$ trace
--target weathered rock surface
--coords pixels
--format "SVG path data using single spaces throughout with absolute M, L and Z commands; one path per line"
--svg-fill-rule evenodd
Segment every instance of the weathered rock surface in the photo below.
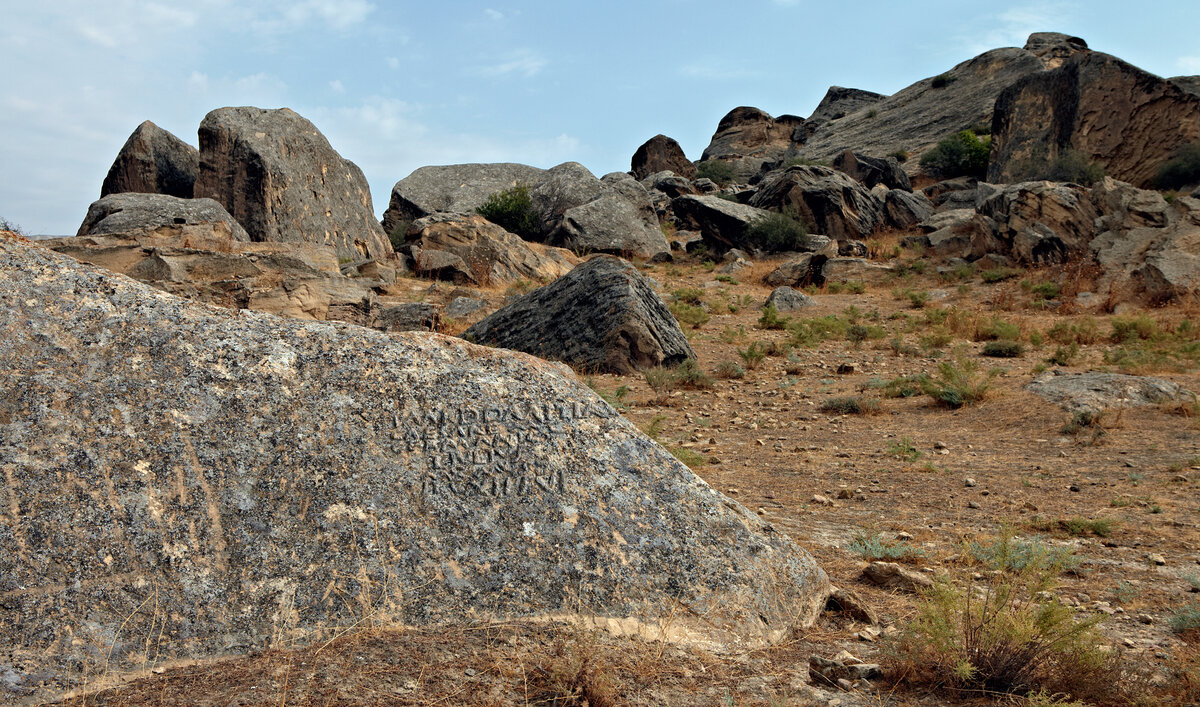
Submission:
M 1084 255 L 1095 233 L 1096 210 L 1086 189 L 1073 185 L 1041 181 L 1008 185 L 981 204 L 976 211 L 979 215 L 990 219 L 991 229 L 980 229 L 972 248 L 976 257 L 990 252 L 1008 255 L 1020 264 L 1035 265 L 1062 263 Z
M 197 149 L 150 121 L 144 121 L 133 132 L 120 150 L 102 184 L 101 197 L 111 194 L 128 192 L 161 194 L 183 198 L 192 198 L 198 171 L 199 153 Z
M 1168 205 L 1158 192 L 1136 189 L 1130 185 L 1107 179 L 1092 188 L 1092 198 L 1102 215 L 1095 222 L 1100 233 L 1090 242 L 1090 251 L 1103 270 L 1099 285 L 1124 299 L 1137 299 L 1148 305 L 1158 305 L 1200 292 L 1200 199 L 1180 196 Z
M 809 555 L 737 503 L 721 496 L 557 365 L 432 334 L 384 334 L 357 327 L 225 311 L 177 298 L 26 243 L 7 239 L 0 248 L 0 364 L 6 372 L 0 397 L 0 465 L 6 502 L 0 521 L 1 700 L 39 702 L 103 674 L 321 640 L 362 625 L 429 624 L 498 617 L 579 612 L 635 630 L 669 623 L 673 633 L 755 643 L 776 638 L 814 620 L 829 591 L 828 580 Z
M 911 181 L 895 157 L 877 158 L 855 153 L 849 149 L 836 156 L 832 163 L 833 168 L 843 172 L 869 189 L 880 184 L 892 189 L 912 191 Z
M 827 259 L 821 266 L 820 281 L 825 282 L 862 282 L 868 284 L 882 284 L 888 282 L 895 271 L 891 266 L 872 262 L 863 258 L 838 257 Z
M 669 252 L 670 247 L 659 225 L 656 210 L 645 187 L 625 173 L 612 173 L 599 180 L 604 188 L 596 198 L 564 211 L 550 237 L 551 242 L 581 253 L 603 253 L 650 258 L 657 254 Z
M 909 592 L 916 592 L 934 586 L 934 581 L 927 575 L 906 568 L 896 563 L 876 561 L 870 563 L 862 572 L 863 578 L 878 586 L 888 589 L 896 589 Z
M 806 253 L 788 259 L 764 278 L 765 284 L 778 288 L 783 286 L 794 287 L 801 287 L 821 281 L 821 269 L 828 256 Z
M 1193 75 L 1191 76 L 1182 76 L 1172 77 L 1167 79 L 1185 92 L 1195 95 L 1200 96 L 1200 75 Z
M 931 216 L 934 209 L 932 202 L 922 193 L 915 193 L 896 189 L 888 191 L 884 199 L 884 214 L 887 225 L 900 230 L 908 230 Z
M 386 233 L 391 233 L 398 227 L 434 213 L 474 213 L 491 195 L 520 185 L 531 186 L 539 181 L 544 170 L 526 165 L 513 163 L 487 163 L 421 167 L 395 184 L 392 190 L 388 209 L 383 213 L 382 226 Z
M 789 312 L 815 305 L 814 299 L 803 292 L 787 286 L 779 286 L 772 291 L 763 306 L 774 306 L 778 312 Z
M 1191 397 L 1189 392 L 1172 383 L 1159 378 L 1095 372 L 1081 373 L 1069 373 L 1060 369 L 1054 369 L 1039 376 L 1026 386 L 1027 390 L 1070 411 L 1085 411 L 1096 413 L 1108 408 L 1152 405 Z
M 687 158 L 678 142 L 660 133 L 643 144 L 635 151 L 631 161 L 631 172 L 636 179 L 642 180 L 657 172 L 669 171 L 690 180 L 695 178 L 695 167 Z
M 824 122 L 836 120 L 861 109 L 868 108 L 887 97 L 881 94 L 859 89 L 831 86 L 816 108 L 806 121 L 805 128 L 812 128 Z
M 749 107 L 737 107 L 722 118 L 709 144 L 702 154 L 701 161 L 718 160 L 731 164 L 737 179 L 745 181 L 762 171 L 764 164 L 770 167 L 776 166 L 793 153 L 793 144 L 803 140 L 805 119 L 796 116 L 786 115 L 774 118 L 760 109 Z
M 626 373 L 658 366 L 671 366 L 696 356 L 673 316 L 646 279 L 629 263 L 607 256 L 597 256 L 551 284 L 527 294 L 469 328 L 462 336 L 477 343 L 522 351 L 588 371 Z
M 1024 48 L 1042 60 L 1047 69 L 1055 69 L 1072 56 L 1089 50 L 1086 41 L 1081 38 L 1055 32 L 1036 32 L 1029 36 Z
M 406 235 L 407 242 L 425 251 L 445 252 L 457 256 L 458 260 L 445 274 L 447 279 L 461 283 L 469 282 L 478 285 L 501 284 L 520 279 L 528 279 L 547 282 L 567 274 L 579 261 L 570 251 L 537 243 L 529 243 L 478 215 L 448 214 L 435 214 L 414 221 Z
M 1068 58 L 1057 69 L 1028 76 L 1004 91 L 995 102 L 992 151 L 988 174 L 990 182 L 1013 182 L 1034 177 L 1068 148 L 1079 151 L 1085 158 L 1102 164 L 1109 176 L 1143 187 L 1151 185 L 1159 168 L 1180 146 L 1200 139 L 1200 96 L 1188 93 L 1171 82 L 1144 71 L 1110 55 L 1088 51 Z
M 116 234 L 139 229 L 185 225 L 222 224 L 232 240 L 240 242 L 250 242 L 249 236 L 239 223 L 218 203 L 211 199 L 195 199 L 148 193 L 118 193 L 106 196 L 92 203 L 77 233 L 78 236 Z
M 689 180 L 672 172 L 666 171 L 653 174 L 643 179 L 641 183 L 649 190 L 656 190 L 661 192 L 671 199 L 687 194 L 696 194 L 697 190 Z
M 838 240 L 866 238 L 884 223 L 883 201 L 861 184 L 840 171 L 820 166 L 797 165 L 773 172 L 764 177 L 757 192 L 750 200 L 751 206 L 795 215 L 807 223 L 810 229 Z
M 289 109 L 268 110 L 251 107 L 228 107 L 209 112 L 199 127 L 200 161 L 194 196 L 217 200 L 240 222 L 254 241 L 302 243 L 333 247 L 340 257 L 384 259 L 392 253 L 391 245 L 375 217 L 369 188 L 363 173 L 355 164 L 341 157 L 312 123 Z
M 685 195 L 672 200 L 671 207 L 677 219 L 683 227 L 699 231 L 705 244 L 715 252 L 723 252 L 731 248 L 753 250 L 746 237 L 747 230 L 754 221 L 770 214 L 765 210 L 709 195 Z

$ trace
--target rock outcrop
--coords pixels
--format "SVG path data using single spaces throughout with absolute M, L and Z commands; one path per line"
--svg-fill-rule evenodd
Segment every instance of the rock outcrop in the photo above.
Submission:
M 803 138 L 804 130 L 804 119 L 789 115 L 774 118 L 760 109 L 749 107 L 737 107 L 722 118 L 710 142 L 702 154 L 701 161 L 718 160 L 732 165 L 736 178 L 743 181 L 761 172 L 765 163 L 769 167 L 776 166 L 792 154 L 792 145 Z
M 1036 32 L 1029 36 L 1024 48 L 1039 58 L 1047 69 L 1055 69 L 1068 59 L 1080 53 L 1088 51 L 1088 44 L 1081 38 L 1054 32 Z
M 877 158 L 863 155 L 847 150 L 836 157 L 831 164 L 833 168 L 843 172 L 869 189 L 880 183 L 890 189 L 912 191 L 911 181 L 895 157 Z
M 847 115 L 871 106 L 886 98 L 884 95 L 860 89 L 831 86 L 816 108 L 806 121 L 805 127 L 810 131 L 822 123 L 840 119 Z
M 182 198 L 192 198 L 198 172 L 199 154 L 197 149 L 150 121 L 144 121 L 133 132 L 120 150 L 102 184 L 101 197 L 111 194 L 131 192 L 161 194 Z
M 78 236 L 116 234 L 141 229 L 153 229 L 165 226 L 220 224 L 233 241 L 247 242 L 251 239 L 240 224 L 216 201 L 209 199 L 180 198 L 161 194 L 143 193 L 119 193 L 108 195 L 92 203 L 77 233 Z
M 586 371 L 628 373 L 657 366 L 672 366 L 696 356 L 673 316 L 646 278 L 627 262 L 607 256 L 598 256 L 577 267 L 565 276 L 520 298 L 467 329 L 462 336 L 477 343 L 530 353 L 545 359 L 560 361 Z
M 369 188 L 361 170 L 353 163 L 341 157 L 312 123 L 289 109 L 268 110 L 251 107 L 231 107 L 210 111 L 199 127 L 200 161 L 194 196 L 217 200 L 237 219 L 255 241 L 314 244 L 334 248 L 340 257 L 384 259 L 392 253 L 392 247 L 375 217 Z
M 528 242 L 477 215 L 447 214 L 435 214 L 416 220 L 408 230 L 407 242 L 420 250 L 413 255 L 418 264 L 415 268 L 420 273 L 422 257 L 431 251 L 446 252 L 458 257 L 460 266 L 448 274 L 448 278 L 457 282 L 481 285 L 498 285 L 521 279 L 549 282 L 569 272 L 579 260 L 568 250 Z
M 435 213 L 449 213 L 472 214 L 493 194 L 522 185 L 530 187 L 539 181 L 544 170 L 526 165 L 513 163 L 487 163 L 421 167 L 396 183 L 392 190 L 388 209 L 383 213 L 382 227 L 389 234 L 402 225 L 406 229 L 408 223 Z
M 1189 393 L 1176 384 L 1159 378 L 1097 372 L 1069 373 L 1060 369 L 1054 369 L 1039 376 L 1026 386 L 1027 390 L 1070 411 L 1083 411 L 1095 414 L 1109 408 L 1140 406 L 1158 404 L 1190 397 Z
M 660 133 L 643 144 L 635 151 L 631 161 L 631 174 L 638 180 L 642 180 L 658 172 L 669 171 L 690 180 L 695 178 L 695 167 L 687 158 L 677 141 Z
M 1043 265 L 1067 262 L 1084 255 L 1095 233 L 1096 211 L 1087 190 L 1079 186 L 1041 181 L 1008 185 L 978 205 L 977 214 L 983 218 L 972 248 L 976 257 L 991 253 L 1011 256 L 1016 262 L 1027 265 Z
M 828 580 L 809 555 L 741 505 L 721 495 L 613 410 L 562 366 L 433 334 L 389 335 L 357 327 L 227 311 L 180 299 L 24 242 L 5 238 L 0 249 L 0 365 L 5 371 L 0 398 L 0 484 L 6 500 L 0 524 L 0 587 L 5 619 L 0 625 L 0 701 L 41 702 L 94 679 L 159 665 L 319 641 L 362 626 L 412 625 L 575 612 L 652 635 L 668 623 L 673 633 L 722 642 L 763 643 L 813 621 L 829 593 Z
M 758 190 L 750 200 L 750 206 L 791 214 L 806 222 L 810 229 L 835 239 L 860 239 L 868 236 L 884 223 L 884 203 L 861 184 L 840 171 L 820 166 L 797 165 L 773 172 L 764 177 Z
M 676 217 L 684 227 L 699 231 L 707 247 L 716 252 L 721 253 L 731 248 L 754 250 L 745 237 L 752 222 L 769 215 L 765 210 L 709 195 L 685 195 L 672 200 L 671 207 Z
M 1066 59 L 1057 69 L 1027 76 L 1002 92 L 995 102 L 992 151 L 988 174 L 990 182 L 1011 182 L 1038 177 L 1069 149 L 1103 166 L 1107 175 L 1142 187 L 1151 185 L 1160 166 L 1181 146 L 1200 139 L 1200 96 L 1186 92 L 1175 84 L 1144 71 L 1110 55 L 1096 52 L 1083 52 Z

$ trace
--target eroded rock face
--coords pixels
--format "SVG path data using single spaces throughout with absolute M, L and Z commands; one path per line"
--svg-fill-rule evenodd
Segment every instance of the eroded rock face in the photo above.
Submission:
M 791 154 L 793 144 L 801 140 L 804 133 L 804 118 L 786 115 L 775 118 L 757 108 L 749 107 L 737 107 L 722 118 L 709 144 L 702 154 L 701 160 L 718 160 L 729 163 L 733 168 L 737 178 L 744 181 L 761 171 L 764 164 L 775 165 Z
M 454 254 L 462 265 L 449 279 L 481 285 L 508 283 L 518 279 L 541 281 L 553 280 L 569 272 L 579 261 L 570 251 L 534 243 L 528 243 L 478 215 L 436 214 L 416 220 L 409 229 L 407 241 L 423 250 L 435 250 Z
M 770 214 L 765 210 L 709 195 L 685 195 L 672 200 L 671 206 L 678 220 L 686 227 L 698 230 L 707 246 L 717 252 L 723 252 L 731 248 L 753 250 L 746 237 L 747 230 L 754 221 Z
M 678 142 L 660 133 L 640 146 L 634 154 L 631 161 L 631 172 L 636 180 L 642 180 L 657 172 L 669 171 L 690 180 L 695 178 L 695 167 L 687 158 Z
M 886 98 L 884 95 L 864 90 L 837 86 L 831 86 L 814 111 L 808 118 L 806 122 L 806 127 L 812 127 L 823 122 L 839 119 L 849 114 L 870 106 Z
M 869 189 L 880 183 L 890 189 L 912 191 L 911 182 L 895 157 L 877 158 L 863 155 L 847 150 L 836 157 L 832 163 L 833 168 L 843 172 Z
M 530 187 L 540 180 L 544 170 L 526 165 L 514 163 L 486 163 L 421 167 L 395 184 L 392 191 L 389 206 L 382 219 L 382 227 L 388 234 L 400 226 L 435 213 L 451 213 L 470 214 L 485 203 L 491 195 L 520 185 Z
M 313 124 L 289 109 L 268 110 L 251 107 L 230 107 L 211 111 L 200 124 L 200 166 L 194 196 L 217 200 L 236 218 L 255 241 L 315 244 L 334 248 L 341 257 L 383 259 L 392 253 L 391 245 L 375 217 L 369 187 L 360 168 L 340 156 Z
M 720 495 L 609 407 L 561 366 L 432 334 L 388 335 L 357 327 L 221 310 L 181 299 L 26 243 L 4 239 L 0 254 L 0 363 L 6 371 L 0 403 L 0 461 L 6 504 L 0 522 L 0 588 L 6 618 L 0 625 L 0 652 L 6 664 L 0 700 L 42 701 L 100 674 L 154 667 L 157 662 L 210 657 L 319 640 L 360 625 L 429 624 L 482 618 L 583 612 L 596 618 L 670 624 L 672 632 L 751 642 L 773 639 L 814 619 L 829 590 L 827 578 L 806 553 L 740 505 Z
M 564 362 L 578 369 L 601 372 L 628 373 L 658 366 L 673 366 L 695 355 L 672 314 L 655 292 L 651 283 L 627 262 L 609 256 L 598 256 L 577 267 L 565 276 L 520 298 L 467 329 L 463 336 L 475 342 L 530 353 L 542 358 Z
M 993 253 L 1011 256 L 1016 262 L 1028 265 L 1042 265 L 1066 262 L 1084 255 L 1095 233 L 1096 211 L 1087 190 L 1079 186 L 1041 181 L 1007 185 L 977 207 L 978 215 L 986 218 L 990 228 L 979 228 L 972 248 L 976 256 Z
M 750 200 L 750 206 L 798 215 L 812 230 L 836 239 L 860 239 L 868 236 L 884 223 L 883 201 L 845 173 L 827 167 L 799 165 L 768 174 L 763 180 L 758 191 Z
M 1027 390 L 1070 411 L 1082 411 L 1098 413 L 1108 408 L 1140 406 L 1155 404 L 1186 398 L 1189 394 L 1178 385 L 1160 378 L 1096 372 L 1070 373 L 1056 368 L 1039 376 L 1026 386 Z
M 120 193 L 108 195 L 92 203 L 78 231 L 77 236 L 115 234 L 141 229 L 152 229 L 164 226 L 222 224 L 232 240 L 240 242 L 250 242 L 249 236 L 239 223 L 218 203 L 211 199 L 194 199 L 147 193 Z
M 1200 139 L 1200 96 L 1188 93 L 1170 81 L 1157 77 L 1108 54 L 1088 51 L 1067 58 L 1058 68 L 1026 77 L 1003 92 L 996 100 L 993 127 L 992 159 L 988 172 L 990 182 L 1011 182 L 1025 180 L 1070 148 L 1103 165 L 1108 176 L 1142 187 L 1150 186 L 1159 168 L 1179 146 Z
M 198 150 L 150 121 L 144 121 L 135 129 L 119 152 L 102 184 L 101 197 L 111 194 L 127 192 L 161 194 L 182 198 L 192 198 L 194 191 L 194 184 L 197 178 L 199 158 Z
M 1028 38 L 1024 48 L 1042 60 L 1047 69 L 1055 69 L 1068 59 L 1080 53 L 1088 51 L 1088 44 L 1081 38 L 1055 32 L 1038 32 L 1031 34 Z

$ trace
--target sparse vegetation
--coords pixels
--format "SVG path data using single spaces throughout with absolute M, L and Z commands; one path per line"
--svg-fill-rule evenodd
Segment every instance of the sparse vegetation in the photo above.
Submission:
M 1011 358 L 1018 357 L 1023 355 L 1023 346 L 1018 342 L 1010 340 L 998 340 L 988 342 L 982 347 L 981 354 L 985 356 L 1003 358 Z
M 523 184 L 518 184 L 513 187 L 490 195 L 483 205 L 479 206 L 476 210 L 484 218 L 525 239 L 535 239 L 540 233 L 540 218 L 533 204 L 529 187 Z
M 789 318 L 780 316 L 777 308 L 772 304 L 768 304 L 763 308 L 761 317 L 758 322 L 759 328 L 767 330 L 778 330 L 785 329 L 789 323 Z
M 821 412 L 844 415 L 855 415 L 876 414 L 881 410 L 878 401 L 860 396 L 842 396 L 828 399 L 821 404 Z
M 923 378 L 921 382 L 922 392 L 931 397 L 940 405 L 953 409 L 976 404 L 984 400 L 994 378 L 999 373 L 994 369 L 982 374 L 978 369 L 978 364 L 971 360 L 956 361 L 945 361 L 940 364 L 936 375 Z
M 1179 147 L 1168 161 L 1161 166 L 1156 176 L 1156 186 L 1161 189 L 1179 190 L 1186 186 L 1200 184 L 1200 142 L 1192 142 Z
M 925 556 L 925 552 L 905 542 L 896 540 L 885 540 L 878 533 L 864 534 L 859 533 L 846 549 L 868 560 L 905 561 L 915 561 Z
M 746 232 L 746 239 L 757 248 L 769 252 L 778 252 L 802 249 L 806 241 L 809 229 L 802 221 L 788 214 L 771 212 L 758 218 L 751 223 Z
M 916 462 L 923 454 L 920 450 L 916 448 L 912 441 L 908 436 L 904 436 L 900 440 L 889 443 L 887 450 L 887 454 L 903 461 L 910 462 Z
M 690 327 L 693 329 L 699 329 L 710 321 L 711 317 L 709 313 L 701 306 L 696 306 L 677 301 L 669 305 L 669 309 L 679 323 Z
M 961 176 L 985 177 L 990 149 L 990 137 L 985 135 L 982 139 L 970 130 L 964 130 L 942 140 L 933 148 L 921 156 L 920 164 L 923 169 L 934 176 L 945 179 Z
M 713 375 L 718 378 L 723 379 L 740 379 L 745 377 L 746 372 L 742 367 L 731 361 L 722 361 L 715 366 L 713 370 Z
M 755 341 L 750 344 L 746 349 L 737 349 L 737 353 L 743 360 L 746 369 L 751 370 L 758 368 L 767 355 L 765 347 L 759 342 Z
M 706 178 L 722 186 L 726 185 L 733 181 L 735 174 L 733 166 L 727 162 L 719 160 L 706 160 L 699 163 L 696 170 L 697 178 Z

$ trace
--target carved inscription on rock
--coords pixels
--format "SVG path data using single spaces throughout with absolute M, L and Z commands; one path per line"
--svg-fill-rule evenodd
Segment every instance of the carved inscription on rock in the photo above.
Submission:
M 611 418 L 617 413 L 603 403 L 574 402 L 520 403 L 514 406 L 423 410 L 407 410 L 396 416 L 395 447 L 404 456 L 419 482 L 419 491 L 426 496 L 451 495 L 464 498 L 499 498 L 528 496 L 539 493 L 565 491 L 565 467 L 560 430 L 589 418 Z

